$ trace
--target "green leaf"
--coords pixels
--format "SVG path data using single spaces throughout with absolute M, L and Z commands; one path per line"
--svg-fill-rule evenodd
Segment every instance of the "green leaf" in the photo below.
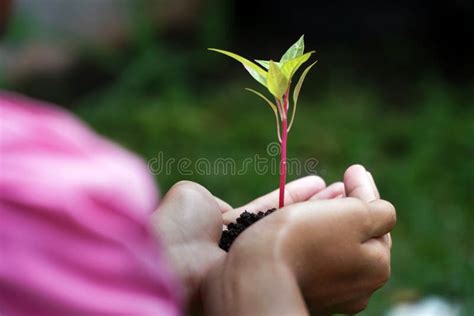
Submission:
M 301 75 L 294 89 L 293 96 L 293 103 L 292 116 L 288 127 L 288 131 L 290 130 L 294 120 L 297 106 L 298 98 L 304 81 L 306 76 L 311 68 L 318 62 L 316 61 L 307 67 Z
M 268 70 L 269 68 L 269 61 L 263 60 L 255 60 L 255 62 L 256 62 L 266 69 Z
M 274 95 L 277 100 L 281 100 L 288 87 L 288 80 L 282 72 L 275 62 L 271 61 L 269 63 L 269 69 L 267 77 L 267 87 L 270 92 Z
M 283 64 L 281 68 L 283 73 L 289 79 L 287 80 L 291 80 L 293 76 L 302 64 L 304 64 L 310 57 L 316 51 L 312 51 L 293 59 L 289 60 L 284 63 Z
M 262 98 L 265 102 L 266 101 L 273 111 L 275 115 L 276 121 L 277 130 L 278 138 L 280 141 L 281 142 L 280 130 L 278 116 L 278 109 L 276 105 L 267 98 L 261 93 L 252 89 L 248 88 L 246 88 L 246 90 L 251 92 Z
M 263 85 L 266 86 L 266 82 L 267 72 L 257 65 L 249 60 L 234 53 L 228 51 L 217 49 L 212 48 L 208 48 L 208 50 L 214 51 L 228 56 L 242 63 L 245 68 L 250 74 L 254 79 Z
M 297 42 L 292 45 L 285 53 L 280 60 L 282 63 L 300 56 L 303 55 L 304 49 L 304 35 L 302 35 Z
M 263 67 L 268 70 L 269 68 L 269 61 L 265 60 L 254 60 Z M 281 70 L 282 66 L 282 63 L 278 62 L 275 62 L 275 63 Z
M 278 112 L 277 106 L 267 98 L 261 93 L 252 89 L 248 88 L 244 89 L 248 91 L 249 91 L 257 95 L 267 102 L 267 104 L 271 107 L 274 112 Z

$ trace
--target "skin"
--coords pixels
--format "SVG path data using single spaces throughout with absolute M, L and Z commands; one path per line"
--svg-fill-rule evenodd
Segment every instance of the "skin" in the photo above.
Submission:
M 168 257 L 184 285 L 184 297 L 193 310 L 200 308 L 207 315 L 308 315 L 310 311 L 318 315 L 328 315 L 334 313 L 356 313 L 366 308 L 370 296 L 387 281 L 390 275 L 390 257 L 391 239 L 388 234 L 396 223 L 395 209 L 389 202 L 381 200 L 373 179 L 361 165 L 354 165 L 345 172 L 343 183 L 336 183 L 326 187 L 323 180 L 314 176 L 299 179 L 287 185 L 285 207 L 251 226 L 238 237 L 227 254 L 217 246 L 224 224 L 233 220 L 245 209 L 253 212 L 278 206 L 278 190 L 238 208 L 234 209 L 201 186 L 191 182 L 181 182 L 172 187 L 163 200 L 159 209 L 152 217 L 152 229 L 163 244 Z

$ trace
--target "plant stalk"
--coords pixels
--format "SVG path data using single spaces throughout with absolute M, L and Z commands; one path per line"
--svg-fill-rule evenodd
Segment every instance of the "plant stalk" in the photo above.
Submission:
M 284 116 L 282 117 L 281 142 L 281 150 L 280 171 L 280 175 L 279 198 L 279 208 L 284 207 L 285 191 L 286 180 L 287 164 L 287 146 L 288 124 L 288 106 L 289 108 L 288 100 L 288 96 L 289 90 L 284 94 L 283 103 Z

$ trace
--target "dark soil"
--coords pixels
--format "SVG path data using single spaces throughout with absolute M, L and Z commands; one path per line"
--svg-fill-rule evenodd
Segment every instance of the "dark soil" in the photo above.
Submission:
M 250 213 L 245 211 L 237 218 L 236 223 L 230 223 L 227 228 L 222 234 L 219 245 L 223 250 L 228 251 L 232 244 L 235 239 L 247 228 L 254 223 L 268 215 L 272 213 L 277 209 L 273 208 L 266 211 L 267 212 Z

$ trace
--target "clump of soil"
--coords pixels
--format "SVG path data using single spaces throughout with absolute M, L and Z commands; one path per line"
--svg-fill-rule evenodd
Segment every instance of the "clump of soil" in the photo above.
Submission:
M 247 228 L 254 223 L 268 215 L 272 213 L 277 209 L 273 208 L 268 210 L 265 212 L 252 213 L 245 211 L 237 218 L 236 223 L 231 223 L 227 225 L 227 229 L 223 232 L 220 240 L 219 247 L 226 251 L 228 251 L 232 244 L 235 239 Z

